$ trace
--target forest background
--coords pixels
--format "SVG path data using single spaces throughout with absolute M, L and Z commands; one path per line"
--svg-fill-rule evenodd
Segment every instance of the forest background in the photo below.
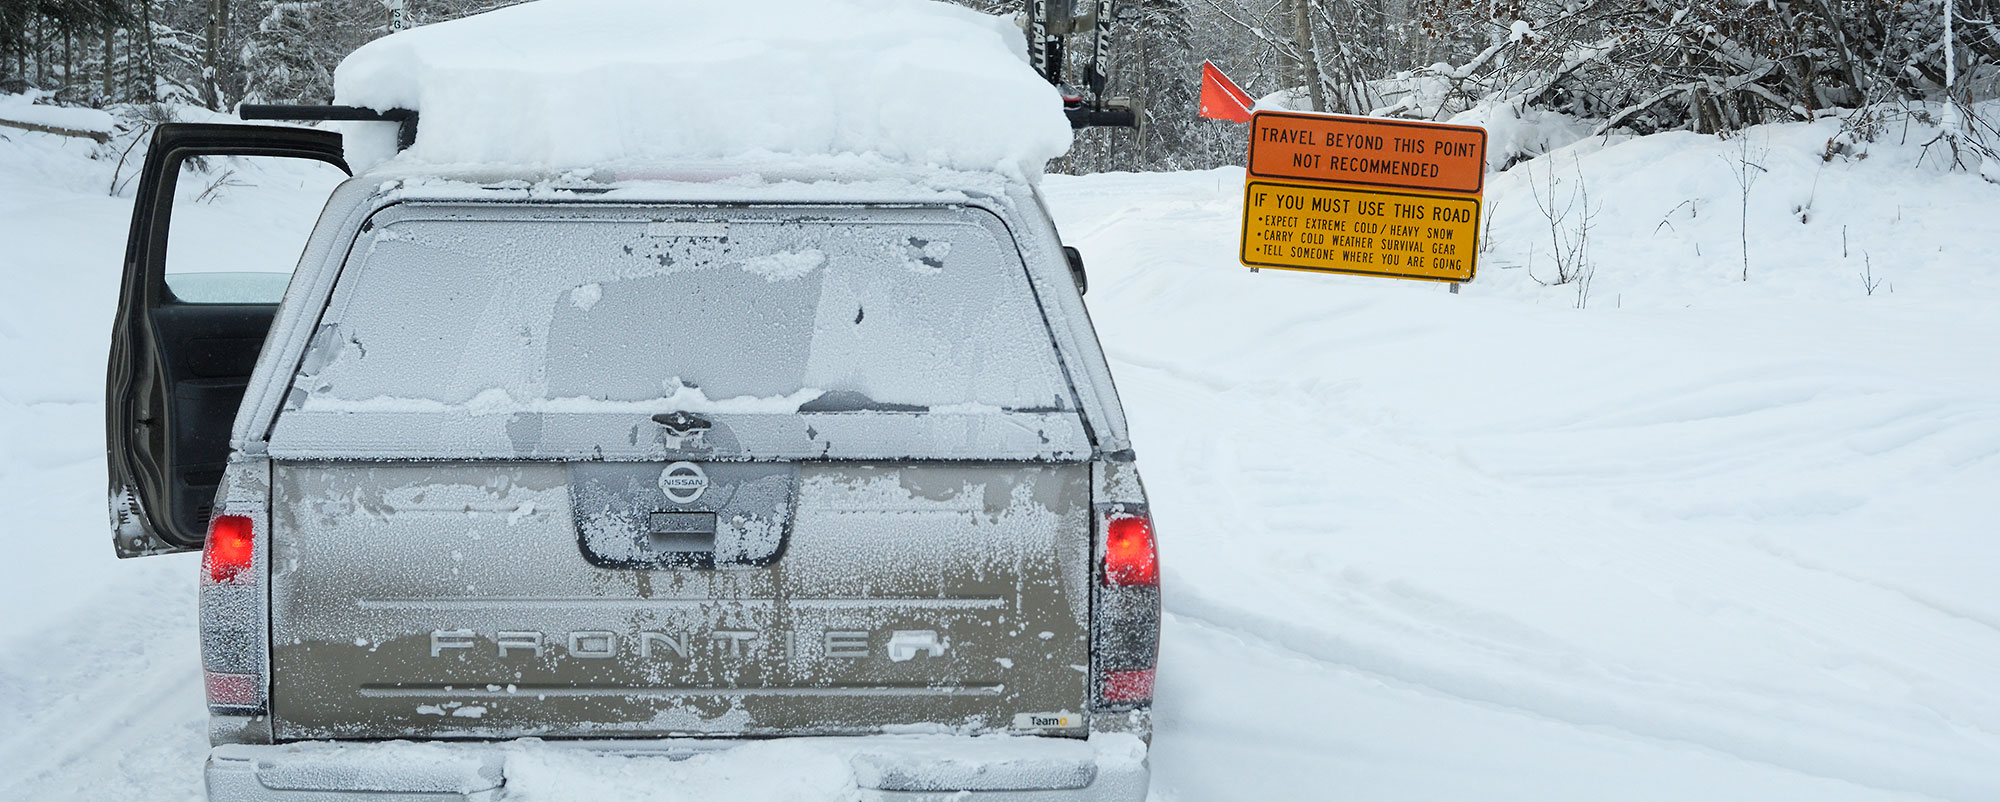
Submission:
M 1760 123 L 1839 116 L 1849 137 L 1868 138 L 1901 120 L 1941 125 L 1936 156 L 1974 170 L 2000 146 L 2000 131 L 1972 110 L 2000 93 L 2000 0 L 1124 0 L 1118 12 L 1109 94 L 1132 97 L 1143 111 L 1140 128 L 1084 130 L 1070 156 L 1052 167 L 1063 172 L 1197 169 L 1242 162 L 1244 126 L 1197 116 L 1201 61 L 1210 60 L 1252 92 L 1291 108 L 1476 123 L 1500 133 L 1488 158 L 1497 170 L 1588 135 L 1686 130 L 1723 135 Z M 349 51 L 394 29 L 460 17 L 511 4 L 486 0 L 0 0 L 0 92 L 31 94 L 39 103 L 121 109 L 123 118 L 161 121 L 179 104 L 226 110 L 241 102 L 320 103 L 330 99 L 333 70 Z M 990 13 L 1017 14 L 1020 1 L 960 0 Z M 1827 144 L 1829 159 L 1846 145 L 1838 137 Z

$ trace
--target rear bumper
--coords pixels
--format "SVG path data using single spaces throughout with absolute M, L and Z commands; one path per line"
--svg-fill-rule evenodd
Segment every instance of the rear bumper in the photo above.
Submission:
M 1147 746 L 1134 735 L 1100 733 L 1086 740 L 1028 737 L 965 737 L 926 735 L 780 739 L 764 741 L 669 740 L 545 742 L 533 739 L 477 743 L 408 742 L 364 743 L 311 742 L 275 745 L 224 745 L 213 748 L 205 770 L 209 802 L 365 800 L 369 802 L 501 802 L 514 790 L 527 797 L 611 798 L 625 792 L 675 788 L 693 798 L 709 788 L 719 797 L 790 799 L 853 799 L 904 802 L 979 800 L 986 802 L 1142 802 L 1148 786 Z

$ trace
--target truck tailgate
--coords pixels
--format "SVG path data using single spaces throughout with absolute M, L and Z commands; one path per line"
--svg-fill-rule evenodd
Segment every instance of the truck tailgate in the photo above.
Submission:
M 371 463 L 277 462 L 272 493 L 272 714 L 279 739 L 819 735 L 925 730 L 974 732 L 1000 730 L 1082 708 L 1087 696 L 1090 507 L 1087 464 L 979 463 L 702 464 L 707 490 L 695 501 L 677 500 L 666 464 L 529 462 Z

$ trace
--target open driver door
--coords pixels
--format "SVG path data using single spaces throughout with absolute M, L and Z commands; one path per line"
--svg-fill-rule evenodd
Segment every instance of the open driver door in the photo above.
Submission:
M 256 161 L 302 160 L 338 168 L 335 179 L 347 174 L 339 133 L 297 127 L 171 123 L 157 127 L 138 180 L 108 361 L 106 399 L 109 500 L 117 555 L 131 557 L 201 549 L 215 496 L 229 453 L 229 436 L 239 404 L 286 285 L 304 239 L 297 235 L 293 250 L 274 249 L 267 233 L 237 224 L 245 238 L 206 237 L 236 247 L 194 254 L 204 261 L 227 263 L 169 276 L 167 253 L 178 197 L 182 205 L 211 202 L 226 187 L 250 186 L 226 171 L 205 187 L 181 187 L 190 171 L 242 157 L 270 157 Z M 282 191 L 311 203 L 314 216 L 327 199 L 316 183 L 289 181 Z M 237 261 L 265 263 L 262 271 L 236 271 Z

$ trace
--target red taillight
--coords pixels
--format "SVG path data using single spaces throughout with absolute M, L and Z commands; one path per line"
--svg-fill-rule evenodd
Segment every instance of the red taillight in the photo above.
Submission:
M 1107 585 L 1120 586 L 1155 586 L 1159 584 L 1157 552 L 1149 519 L 1136 516 L 1113 517 L 1107 521 L 1104 566 L 1104 580 Z
M 251 518 L 237 515 L 219 515 L 212 519 L 204 551 L 204 580 L 211 584 L 225 584 L 238 582 L 252 567 L 254 556 L 254 526 Z
M 1092 595 L 1092 708 L 1107 712 L 1128 711 L 1148 706 L 1151 702 L 1155 666 L 1157 662 L 1160 619 L 1160 589 L 1159 560 L 1154 530 L 1142 500 L 1105 505 L 1100 519 L 1102 576 Z
M 1100 678 L 1102 699 L 1109 702 L 1143 702 L 1152 700 L 1155 672 L 1152 668 L 1140 670 L 1116 670 L 1103 672 Z
M 222 707 L 261 707 L 263 700 L 262 680 L 258 675 L 212 672 L 203 672 L 208 705 Z

